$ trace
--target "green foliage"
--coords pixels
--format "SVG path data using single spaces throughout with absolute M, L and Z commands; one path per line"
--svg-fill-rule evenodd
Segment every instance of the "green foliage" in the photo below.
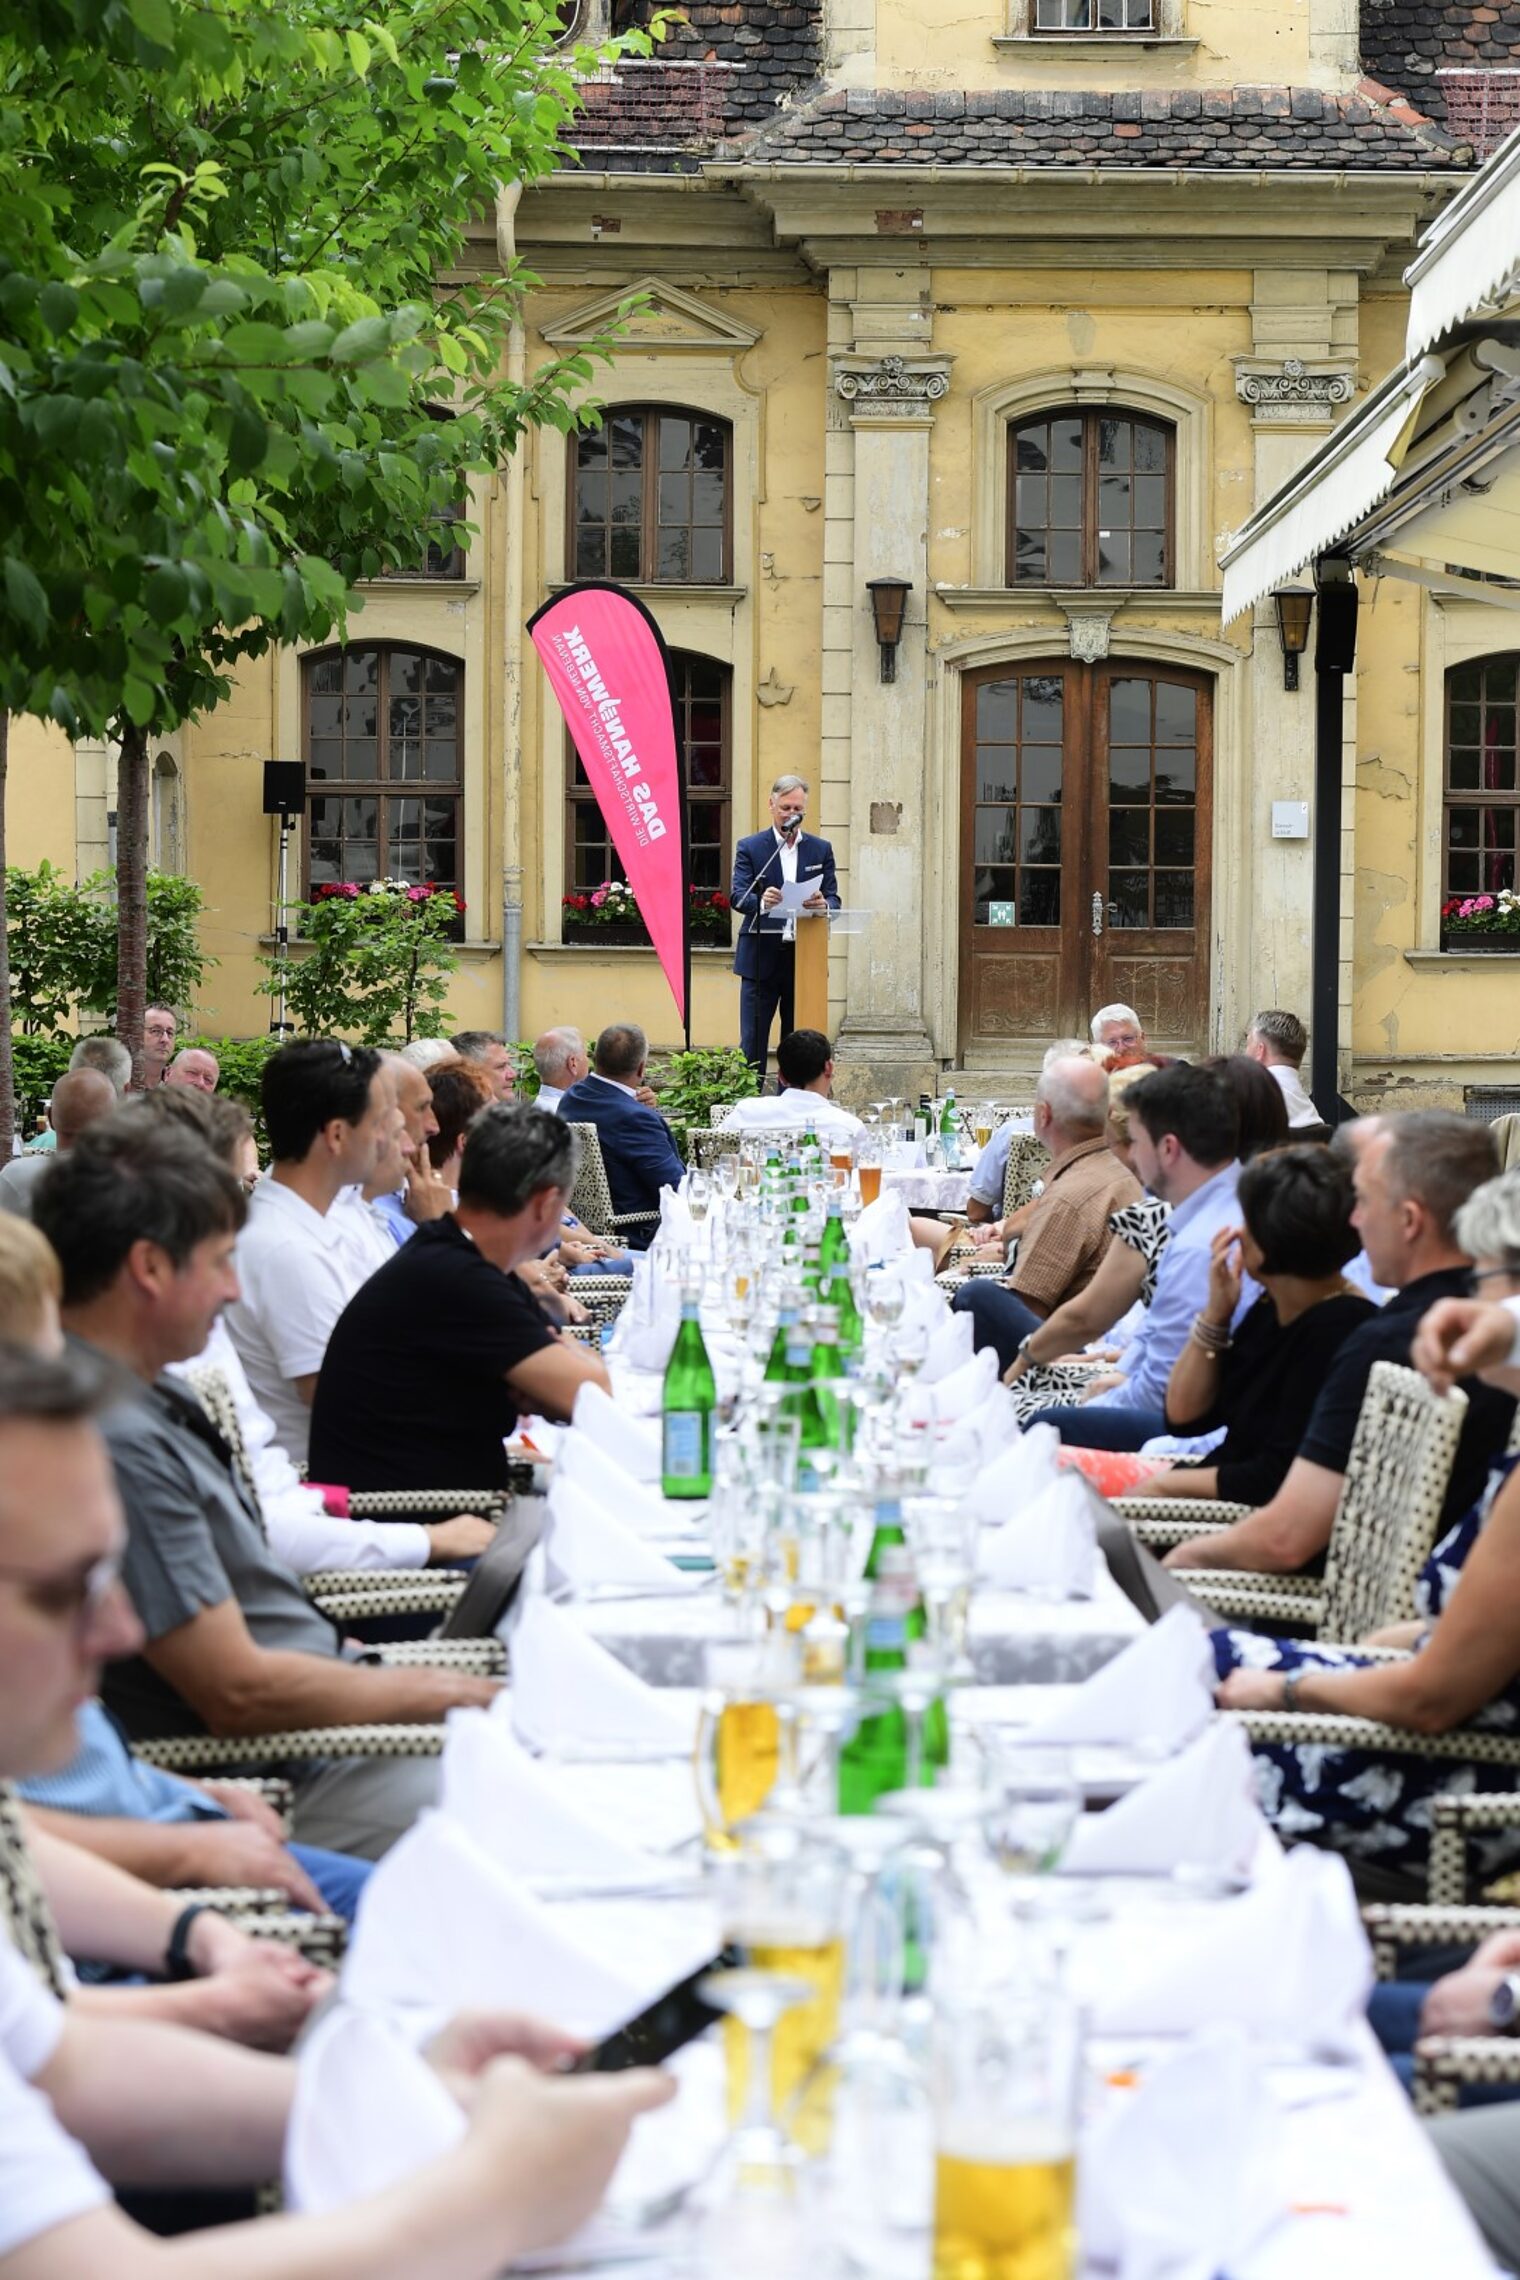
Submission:
M 12 1036 L 15 1093 L 17 1104 L 16 1133 L 24 1139 L 34 1135 L 58 1078 L 66 1071 L 76 1040 L 75 1036 L 26 1034 Z
M 386 880 L 364 890 L 338 887 L 295 909 L 295 932 L 308 947 L 283 968 L 287 1008 L 299 1031 L 307 1036 L 338 1036 L 371 1045 L 410 1041 L 445 1002 L 448 979 L 459 963 L 448 936 L 463 906 L 452 892 L 424 889 Z M 281 961 L 264 957 L 261 992 L 274 997 L 281 986 Z
M 683 1143 L 686 1129 L 711 1127 L 713 1120 L 736 1101 L 757 1092 L 754 1072 L 737 1047 L 673 1052 L 652 1066 L 650 1080 L 658 1094 L 660 1110 Z
M 218 1093 L 236 1099 L 245 1105 L 253 1118 L 261 1156 L 267 1155 L 267 1141 L 262 1120 L 261 1083 L 263 1068 L 281 1041 L 268 1035 L 250 1040 L 201 1036 L 186 1039 L 184 1043 L 203 1047 L 216 1055 L 220 1069 Z
M 97 871 L 77 886 L 46 860 L 34 870 L 10 867 L 5 880 L 13 1014 L 27 1035 L 61 1031 L 79 1010 L 101 1013 L 114 1024 L 118 965 L 113 873 Z M 204 897 L 195 882 L 175 874 L 147 873 L 148 934 L 147 996 L 183 1009 L 190 1006 L 210 963 L 199 947 L 197 924 Z

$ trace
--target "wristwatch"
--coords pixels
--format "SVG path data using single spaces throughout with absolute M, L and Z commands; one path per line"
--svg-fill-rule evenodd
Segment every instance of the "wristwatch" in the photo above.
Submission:
M 1497 2033 L 1510 2035 L 1520 2031 L 1520 1973 L 1510 1973 L 1501 1978 L 1489 1999 L 1488 2013 L 1490 2028 Z
M 1022 1338 L 1017 1347 L 1015 1358 L 1026 1363 L 1030 1363 L 1032 1358 L 1029 1354 L 1028 1350 L 1036 1333 L 1032 1331 Z
M 200 1976 L 188 1953 L 188 1941 L 194 1922 L 200 1915 L 210 1912 L 205 1902 L 191 1902 L 181 1910 L 172 1927 L 160 1975 L 169 1981 L 178 1982 Z

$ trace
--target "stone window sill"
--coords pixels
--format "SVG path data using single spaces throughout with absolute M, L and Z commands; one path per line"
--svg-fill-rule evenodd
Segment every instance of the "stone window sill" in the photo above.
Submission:
M 1418 971 L 1457 970 L 1467 972 L 1497 968 L 1504 971 L 1511 965 L 1520 965 L 1520 947 L 1513 951 L 1421 950 L 1405 950 L 1402 954 L 1406 963 Z
M 1022 586 L 973 587 L 938 584 L 933 589 L 934 599 L 951 610 L 1006 609 L 1034 602 L 1056 608 L 1120 611 L 1134 606 L 1219 613 L 1220 589 L 1199 590 L 1148 586 L 1143 588 L 1110 586 L 1075 589 L 1057 589 Z
M 656 956 L 651 944 L 538 941 L 527 942 L 523 949 L 538 958 L 602 958 L 606 957 L 652 959 Z M 720 958 L 725 961 L 732 960 L 732 945 L 705 943 L 692 945 L 693 960 Z
M 638 597 L 650 600 L 711 601 L 734 607 L 748 597 L 749 588 L 739 585 L 672 581 L 644 583 L 624 582 L 624 589 Z M 572 581 L 552 581 L 549 588 L 551 594 L 558 595 L 568 591 Z
M 357 582 L 357 590 L 377 598 L 389 595 L 409 598 L 433 597 L 445 600 L 472 598 L 480 593 L 481 583 L 479 578 L 466 577 L 445 579 L 396 576 Z
M 503 944 L 498 940 L 471 938 L 448 945 L 461 960 L 469 962 L 499 955 Z M 289 947 L 295 955 L 304 956 L 311 946 L 306 938 L 292 934 Z M 273 953 L 277 947 L 277 939 L 273 934 L 263 933 L 258 938 L 258 947 L 266 954 Z
M 1143 31 L 1120 31 L 1096 34 L 1043 32 L 993 35 L 992 43 L 996 49 L 1018 51 L 1037 50 L 1046 56 L 1063 51 L 1075 52 L 1085 57 L 1099 56 L 1117 47 L 1129 49 L 1194 49 L 1200 44 L 1198 37 Z

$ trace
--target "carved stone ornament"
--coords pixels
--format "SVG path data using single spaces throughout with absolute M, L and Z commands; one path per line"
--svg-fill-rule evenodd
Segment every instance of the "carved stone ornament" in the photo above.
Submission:
M 1250 369 L 1237 372 L 1236 393 L 1243 402 L 1253 406 L 1300 406 L 1333 407 L 1348 403 L 1355 389 L 1351 375 L 1343 371 L 1308 372 L 1302 358 L 1288 357 L 1277 371 Z
M 1068 611 L 1069 652 L 1073 660 L 1090 663 L 1100 662 L 1110 654 L 1111 613 L 1101 611 L 1074 611 Z
M 950 384 L 945 370 L 913 368 L 901 355 L 888 355 L 875 365 L 861 369 L 849 368 L 836 373 L 835 392 L 845 403 L 882 414 L 917 413 L 945 398 Z

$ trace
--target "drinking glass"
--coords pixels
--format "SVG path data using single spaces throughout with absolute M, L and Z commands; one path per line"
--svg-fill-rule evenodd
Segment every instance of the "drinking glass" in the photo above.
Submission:
M 1075 2157 L 1081 2035 L 1076 2013 L 1056 1996 L 998 1991 L 995 2000 L 936 2009 L 932 2064 L 936 2145 L 933 2280 L 1073 2280 L 1076 2270 Z
M 735 1851 L 714 1865 L 714 1886 L 726 1942 L 739 1948 L 751 1970 L 803 1987 L 803 1997 L 792 1996 L 785 2020 L 764 2040 L 753 2039 L 742 2016 L 725 2031 L 730 2116 L 735 2119 L 753 2103 L 755 2074 L 767 2075 L 770 2108 L 796 2142 L 816 2152 L 827 2138 L 827 2085 L 818 2072 L 819 2061 L 836 2037 L 845 1964 L 844 1917 L 850 1862 L 837 1847 L 820 1842 L 796 1818 L 762 1815 L 737 1830 Z
M 891 1331 L 901 1321 L 906 1301 L 905 1286 L 900 1277 L 883 1269 L 875 1269 L 868 1275 L 866 1290 L 866 1305 L 870 1320 L 880 1329 Z
M 769 1634 L 755 1640 L 712 1642 L 705 1649 L 706 1686 L 702 1697 L 694 1763 L 699 1802 L 708 1844 L 719 1851 L 732 1845 L 734 1829 L 763 1811 L 780 1775 L 782 1728 L 775 1701 L 776 1690 L 795 1678 L 797 1659 L 794 1643 L 783 1634 Z
M 1024 1880 L 1049 1874 L 1056 1868 L 1082 1809 L 1082 1795 L 1069 1753 L 1061 1748 L 1019 1742 L 1016 1734 L 994 1735 L 985 1744 L 991 1763 L 995 1791 L 985 1822 L 989 1849 L 1007 1876 Z
M 806 2156 L 782 2126 L 774 2090 L 776 2070 L 773 2054 L 789 2015 L 812 2005 L 817 1996 L 812 1980 L 760 1968 L 741 1968 L 707 1975 L 698 1987 L 702 1998 L 726 2015 L 730 2108 L 737 2116 L 734 2128 L 692 2202 L 693 2263 L 697 2270 L 723 2274 L 726 2280 L 775 2280 L 778 2274 L 804 2270 L 815 2249 Z
M 704 1169 L 697 1167 L 688 1172 L 685 1184 L 685 1199 L 694 1225 L 699 1226 L 706 1220 L 713 1196 L 713 1183 L 711 1177 Z
M 846 1131 L 831 1133 L 829 1145 L 829 1159 L 835 1188 L 848 1187 L 854 1159 L 854 1151 L 850 1134 Z
M 925 1605 L 930 1652 L 946 1676 L 962 1677 L 972 1674 L 966 1644 L 971 1593 L 975 1574 L 977 1522 L 965 1508 L 961 1495 L 935 1477 L 931 1496 L 909 1501 L 905 1513 L 916 1572 Z
M 713 1173 L 714 1182 L 718 1193 L 728 1205 L 733 1203 L 739 1191 L 740 1158 L 735 1151 L 726 1151 L 718 1156 Z
M 927 1322 L 917 1321 L 900 1325 L 892 1341 L 892 1358 L 900 1378 L 911 1383 L 926 1362 L 930 1340 L 930 1329 Z
M 991 1104 L 981 1102 L 973 1112 L 973 1136 L 979 1153 L 990 1143 L 994 1126 L 994 1116 Z
M 856 1173 L 862 1205 L 868 1206 L 876 1201 L 880 1195 L 883 1157 L 881 1140 L 875 1132 L 868 1131 L 862 1138 L 856 1151 Z

